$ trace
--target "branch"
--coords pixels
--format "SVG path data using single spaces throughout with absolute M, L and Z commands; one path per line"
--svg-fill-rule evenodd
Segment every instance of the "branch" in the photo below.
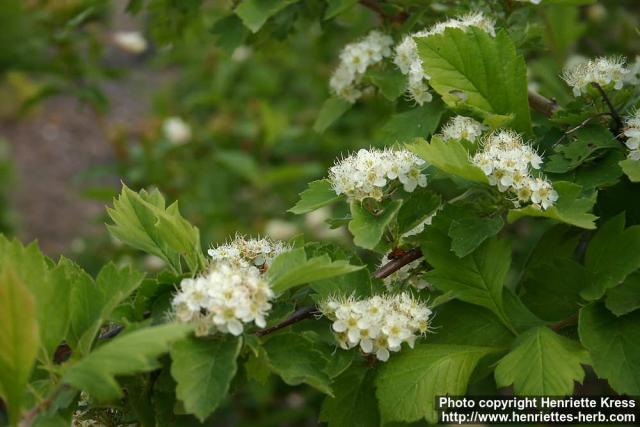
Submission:
M 320 313 L 315 306 L 308 306 L 299 309 L 295 312 L 288 318 L 277 324 L 273 326 L 259 330 L 254 335 L 261 336 L 267 335 L 284 328 L 293 324 L 314 316 Z
M 422 253 L 420 248 L 413 248 L 398 258 L 393 260 L 382 266 L 374 273 L 374 277 L 381 279 L 387 277 L 401 268 L 410 263 L 422 257 Z
M 620 130 L 621 130 L 623 126 L 623 122 L 620 116 L 610 100 L 606 93 L 601 86 L 597 83 L 593 82 L 592 85 L 596 88 L 607 105 L 616 124 L 615 134 L 618 134 Z
M 529 104 L 532 109 L 541 113 L 547 117 L 551 117 L 559 108 L 555 100 L 547 98 L 541 95 L 531 91 L 528 91 L 528 98 Z
M 60 385 L 54 389 L 49 396 L 40 402 L 26 413 L 22 418 L 19 424 L 19 427 L 30 427 L 35 419 L 41 412 L 46 410 L 67 386 L 65 385 Z
M 571 326 L 576 324 L 578 320 L 578 314 L 574 314 L 568 318 L 562 320 L 548 325 L 549 328 L 556 331 L 562 329 L 566 327 Z
M 386 21 L 398 23 L 403 24 L 407 19 L 409 15 L 405 12 L 401 12 L 396 15 L 388 15 L 385 11 L 383 7 L 379 4 L 377 0 L 359 0 L 360 4 L 376 13 L 382 21 Z

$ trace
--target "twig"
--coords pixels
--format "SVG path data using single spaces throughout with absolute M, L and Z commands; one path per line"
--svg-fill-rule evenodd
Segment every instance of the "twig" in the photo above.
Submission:
M 387 277 L 401 268 L 415 260 L 419 259 L 423 255 L 420 248 L 413 248 L 405 253 L 404 255 L 398 258 L 393 260 L 382 266 L 374 273 L 374 277 L 381 279 Z
M 574 314 L 568 318 L 562 320 L 548 325 L 549 328 L 556 331 L 562 329 L 566 327 L 571 326 L 576 324 L 578 320 L 578 314 Z
M 277 324 L 273 326 L 259 330 L 254 335 L 261 336 L 267 335 L 284 328 L 293 324 L 314 316 L 320 313 L 315 306 L 308 306 L 299 309 L 295 312 L 288 318 Z
M 528 100 L 529 104 L 532 109 L 541 113 L 547 117 L 551 117 L 558 109 L 558 105 L 556 101 L 552 99 L 549 99 L 541 95 L 531 91 L 528 91 Z
M 391 16 L 387 14 L 383 8 L 378 2 L 377 0 L 359 0 L 360 4 L 376 13 L 382 21 L 386 21 L 398 23 L 402 24 L 407 20 L 408 16 L 407 12 L 402 12 L 396 15 Z
M 607 105 L 616 124 L 615 132 L 617 135 L 622 128 L 623 126 L 623 121 L 604 90 L 598 83 L 593 82 L 592 85 L 596 88 Z
M 61 385 L 54 389 L 48 397 L 40 402 L 26 413 L 22 418 L 19 424 L 20 427 L 30 427 L 35 419 L 39 414 L 41 412 L 47 409 L 58 396 L 67 386 Z

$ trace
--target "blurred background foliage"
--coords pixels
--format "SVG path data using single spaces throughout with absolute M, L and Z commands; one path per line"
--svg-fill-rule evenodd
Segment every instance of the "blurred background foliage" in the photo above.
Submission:
M 259 4 L 257 0 L 241 2 L 224 0 L 1 0 L 0 9 L 0 231 L 26 238 L 35 234 L 22 219 L 56 184 L 88 203 L 72 204 L 79 216 L 62 215 L 55 199 L 36 213 L 40 221 L 69 227 L 67 234 L 37 235 L 45 248 L 47 239 L 63 239 L 65 244 L 48 251 L 53 257 L 63 251 L 92 272 L 108 259 L 138 263 L 147 269 L 161 269 L 157 259 L 141 258 L 107 237 L 102 206 L 111 202 L 122 181 L 134 189 L 157 187 L 171 200 L 179 199 L 183 215 L 200 228 L 204 244 L 220 242 L 237 232 L 287 238 L 304 231 L 309 239 L 348 241 L 345 233 L 328 227 L 324 220 L 342 213 L 321 211 L 300 218 L 286 213 L 309 181 L 323 177 L 335 158 L 362 147 L 394 144 L 388 137 L 390 126 L 397 130 L 406 125 L 393 114 L 418 110 L 405 98 L 392 102 L 372 90 L 322 133 L 313 129 L 328 94 L 328 80 L 343 46 L 381 25 L 398 39 L 403 34 L 465 11 L 480 9 L 492 14 L 503 10 L 504 1 L 443 1 L 404 0 L 372 2 L 382 6 L 373 10 L 367 0 L 264 0 L 263 5 L 277 10 L 260 27 L 247 11 L 244 21 L 233 11 L 241 3 Z M 570 92 L 558 76 L 563 66 L 579 57 L 617 53 L 633 59 L 640 50 L 640 4 L 634 0 L 591 2 L 579 7 L 549 3 L 534 9 L 506 0 L 513 13 L 496 17 L 517 36 L 516 43 L 527 58 L 531 88 L 562 103 L 570 102 Z M 228 425 L 313 425 L 319 398 L 313 390 L 286 388 L 273 377 L 260 372 L 246 372 L 254 386 L 233 399 L 216 415 Z M 50 108 L 63 115 L 82 114 L 83 126 L 70 143 L 71 147 L 102 146 L 109 154 L 98 161 L 74 162 L 66 180 L 51 183 L 39 175 L 43 169 L 60 167 L 55 156 L 38 159 L 38 152 L 25 151 L 22 156 L 36 162 L 25 163 L 11 153 L 31 143 L 16 127 L 43 125 L 33 118 Z M 177 142 L 165 128 L 169 117 L 181 118 L 191 131 L 188 138 Z M 116 36 L 122 30 L 141 32 L 146 42 L 144 49 L 123 45 Z M 124 111 L 127 120 L 112 120 L 114 92 L 117 102 L 145 106 Z M 37 200 L 18 206 L 11 201 L 20 193 Z M 29 175 L 42 182 L 43 188 L 29 188 Z M 51 143 L 54 154 L 58 138 L 37 140 L 37 144 Z M 73 222 L 82 221 L 96 224 L 89 232 Z M 429 106 L 416 114 L 434 115 L 437 107 Z M 73 100 L 66 104 L 50 103 L 60 96 Z M 398 14 L 408 14 L 404 24 L 393 20 Z M 87 129 L 100 129 L 99 136 L 91 136 Z M 539 235 L 544 230 L 526 230 L 531 235 Z M 63 155 L 75 156 L 73 147 Z

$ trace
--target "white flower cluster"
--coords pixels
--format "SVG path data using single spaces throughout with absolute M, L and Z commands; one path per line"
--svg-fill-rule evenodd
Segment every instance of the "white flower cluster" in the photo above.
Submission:
M 253 322 L 260 328 L 266 325 L 265 317 L 272 306 L 269 301 L 275 296 L 272 290 L 257 268 L 252 266 L 235 264 L 225 261 L 213 262 L 208 272 L 200 277 L 183 279 L 180 285 L 180 289 L 172 301 L 173 313 L 177 321 L 185 323 L 194 323 L 196 327 L 196 335 L 201 336 L 219 331 L 223 333 L 230 333 L 236 336 L 240 335 L 244 328 L 243 324 Z
M 165 119 L 162 125 L 163 132 L 166 138 L 172 143 L 177 145 L 187 143 L 191 139 L 192 135 L 191 127 L 184 120 L 179 117 L 169 117 Z
M 573 88 L 573 92 L 576 97 L 586 93 L 587 88 L 591 83 L 595 83 L 603 87 L 613 83 L 613 88 L 617 90 L 622 88 L 629 70 L 625 67 L 626 59 L 622 57 L 600 57 L 575 64 L 565 67 L 562 77 L 568 85 Z
M 357 300 L 352 297 L 346 298 L 330 298 L 321 305 L 321 310 L 323 314 L 333 321 L 332 328 L 335 333 L 336 339 L 343 350 L 359 346 L 364 354 L 374 354 L 378 360 L 387 361 L 390 353 L 400 351 L 402 343 L 407 343 L 412 349 L 417 336 L 424 334 L 429 330 L 431 311 L 424 303 L 418 301 L 407 293 L 393 295 L 381 296 L 377 295 L 364 300 Z
M 550 182 L 545 179 L 532 176 L 529 168 L 540 169 L 542 163 L 542 159 L 533 148 L 525 143 L 520 135 L 510 130 L 502 130 L 489 135 L 482 143 L 482 150 L 474 155 L 472 161 L 477 166 L 487 175 L 491 184 L 496 185 L 501 192 L 509 190 L 515 194 L 514 204 L 518 206 L 522 203 L 532 202 L 536 206 L 546 210 L 558 199 L 558 195 Z
M 394 284 L 405 283 L 414 288 L 420 290 L 425 289 L 431 285 L 422 277 L 420 269 L 419 268 L 423 261 L 419 259 L 411 262 L 405 265 L 388 276 L 383 279 L 383 283 L 388 290 L 391 290 L 394 286 Z M 381 266 L 387 264 L 390 260 L 386 254 L 381 260 Z
M 632 115 L 628 116 L 625 120 L 625 125 L 624 134 L 627 138 L 625 143 L 629 150 L 628 158 L 635 161 L 640 161 L 640 110 L 636 110 Z
M 340 55 L 340 63 L 338 67 L 334 72 L 330 80 L 330 88 L 333 93 L 342 98 L 352 103 L 362 96 L 362 92 L 358 87 L 361 79 L 368 67 L 379 62 L 384 58 L 391 56 L 391 47 L 393 44 L 393 38 L 374 30 L 368 34 L 365 38 L 358 42 L 346 45 Z
M 472 13 L 438 23 L 429 29 L 423 30 L 407 36 L 396 46 L 395 51 L 394 62 L 403 74 L 408 76 L 407 91 L 409 95 L 417 104 L 421 105 L 426 102 L 430 102 L 432 98 L 427 81 L 431 78 L 424 72 L 422 61 L 418 53 L 417 46 L 414 38 L 419 37 L 427 37 L 436 34 L 441 34 L 448 28 L 458 28 L 465 30 L 471 26 L 480 28 L 490 34 L 495 36 L 494 22 L 480 13 Z
M 147 48 L 147 42 L 143 35 L 139 32 L 135 31 L 123 31 L 121 32 L 116 32 L 113 36 L 113 41 L 117 47 L 128 53 L 137 54 L 144 52 Z
M 542 0 L 515 0 L 519 2 L 531 3 L 536 5 L 540 4 Z
M 367 198 L 372 198 L 379 201 L 384 197 L 384 188 L 389 184 L 397 180 L 402 184 L 405 191 L 413 192 L 417 186 L 423 187 L 427 186 L 427 176 L 421 173 L 421 167 L 425 162 L 412 153 L 406 150 L 376 149 L 361 149 L 356 153 L 337 162 L 329 171 L 329 179 L 334 190 L 338 195 L 345 194 L 349 200 L 356 200 L 361 201 Z
M 483 132 L 488 129 L 484 125 L 472 118 L 458 115 L 453 117 L 445 124 L 441 130 L 441 135 L 448 140 L 459 140 L 463 139 L 474 142 L 481 137 Z
M 208 250 L 208 255 L 215 261 L 225 261 L 242 266 L 251 265 L 258 267 L 269 266 L 275 257 L 291 249 L 289 245 L 280 241 L 274 241 L 268 238 L 251 239 L 237 234 L 232 241 L 215 247 Z

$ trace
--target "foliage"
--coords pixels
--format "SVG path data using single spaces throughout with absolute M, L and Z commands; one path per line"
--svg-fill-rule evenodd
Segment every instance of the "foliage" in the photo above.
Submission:
M 125 181 L 118 195 L 112 188 L 88 188 L 87 195 L 113 202 L 104 215 L 114 248 L 103 242 L 89 247 L 87 258 L 52 260 L 36 246 L 0 237 L 0 395 L 9 425 L 50 425 L 99 419 L 108 425 L 253 425 L 268 413 L 267 425 L 296 424 L 313 417 L 333 426 L 437 422 L 436 395 L 465 395 L 481 388 L 484 394 L 573 395 L 578 382 L 597 386 L 593 372 L 618 394 L 639 395 L 640 223 L 638 168 L 629 118 L 640 103 L 637 62 L 629 64 L 623 87 L 585 85 L 577 95 L 559 76 L 570 55 L 633 51 L 639 44 L 632 31 L 610 32 L 597 13 L 619 17 L 638 5 L 578 2 L 444 2 L 320 0 L 242 0 L 238 2 L 130 0 L 127 13 L 143 16 L 154 47 L 148 54 L 157 70 L 179 69 L 181 74 L 156 93 L 154 112 L 163 120 L 140 132 L 123 130 L 112 139 L 120 157 L 110 168 Z M 37 98 L 51 85 L 95 101 L 101 98 L 93 84 L 109 66 L 93 68 L 103 49 L 91 30 L 102 24 L 110 2 L 77 0 L 57 11 L 51 4 L 37 14 L 37 2 L 7 2 L 0 6 L 0 73 L 21 72 L 41 85 Z M 404 72 L 393 52 L 388 52 L 351 82 L 356 99 L 342 99 L 328 84 L 344 46 L 377 29 L 393 38 L 395 46 L 415 32 L 469 12 L 481 12 L 495 22 L 495 33 L 470 24 L 416 36 L 415 59 L 431 101 L 415 96 L 415 76 Z M 406 325 L 389 325 L 384 332 L 369 336 L 367 317 L 346 318 L 329 303 L 375 302 L 389 294 L 396 296 L 384 309 L 420 312 L 429 319 L 406 334 Z M 336 160 L 362 148 L 384 149 L 421 167 L 418 171 L 386 168 L 367 157 L 341 178 L 366 186 L 371 198 L 349 198 L 328 170 Z M 285 222 L 277 247 L 272 240 L 234 239 L 223 259 L 213 259 L 204 248 L 239 232 L 271 233 Z M 507 139 L 494 147 L 506 165 L 483 163 L 489 135 Z M 474 120 L 483 136 L 447 125 L 458 114 Z M 524 157 L 525 168 L 509 169 L 514 152 Z

